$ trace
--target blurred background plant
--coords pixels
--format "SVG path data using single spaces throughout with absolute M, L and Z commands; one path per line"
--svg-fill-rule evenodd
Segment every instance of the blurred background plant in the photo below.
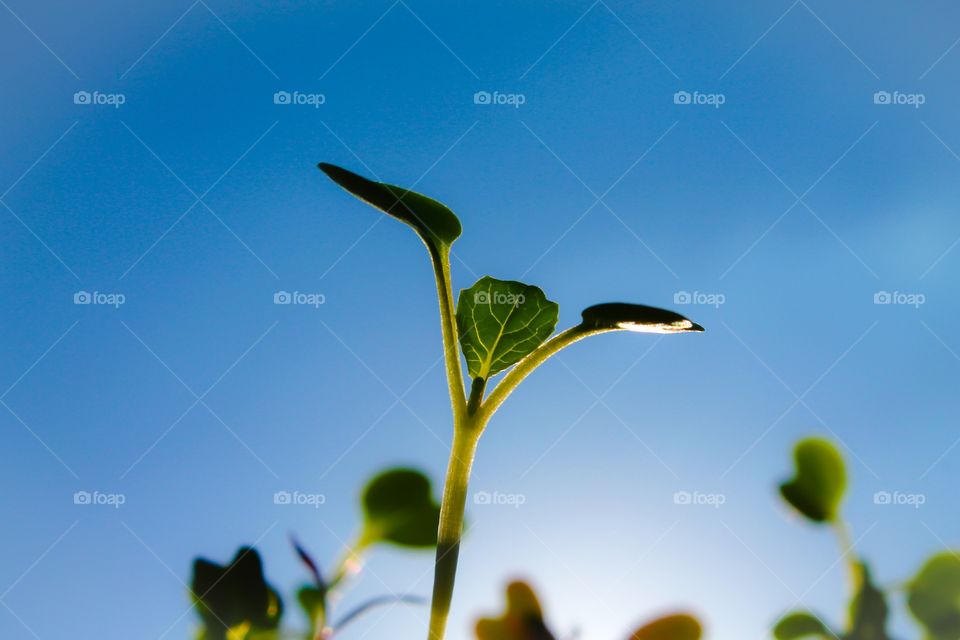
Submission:
M 251 547 L 240 547 L 232 561 L 224 566 L 200 557 L 194 561 L 190 592 L 201 622 L 197 640 L 275 640 L 297 638 L 308 640 L 332 638 L 358 617 L 380 606 L 397 602 L 423 604 L 426 600 L 412 595 L 392 593 L 370 599 L 333 620 L 333 610 L 342 590 L 348 586 L 350 575 L 360 570 L 365 552 L 375 545 L 386 544 L 406 549 L 432 549 L 436 546 L 439 517 L 439 506 L 433 496 L 430 480 L 421 472 L 410 468 L 393 468 L 378 474 L 367 483 L 361 494 L 362 523 L 353 539 L 329 571 L 324 571 L 308 550 L 296 540 L 292 541 L 295 552 L 310 575 L 310 582 L 297 590 L 296 599 L 307 619 L 308 624 L 306 633 L 296 633 L 280 628 L 285 607 L 278 591 L 267 582 L 259 553 Z
M 891 640 L 887 630 L 891 603 L 896 596 L 905 596 L 907 609 L 922 628 L 924 640 L 957 640 L 960 636 L 960 553 L 949 549 L 932 555 L 920 568 L 915 575 L 904 583 L 890 587 L 881 587 L 874 583 L 870 564 L 856 552 L 849 525 L 842 516 L 842 504 L 847 488 L 847 472 L 844 458 L 832 442 L 819 438 L 808 438 L 797 443 L 794 449 L 794 476 L 780 485 L 780 492 L 784 500 L 798 513 L 815 526 L 831 528 L 839 540 L 842 559 L 848 566 L 851 588 L 846 620 L 842 628 L 835 628 L 816 613 L 809 611 L 795 611 L 781 618 L 774 628 L 774 636 L 779 640 L 799 640 L 803 638 L 822 638 L 838 640 Z

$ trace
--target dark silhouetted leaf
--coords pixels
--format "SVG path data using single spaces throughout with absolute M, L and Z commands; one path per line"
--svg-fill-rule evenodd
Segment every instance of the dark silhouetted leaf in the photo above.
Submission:
M 548 300 L 539 288 L 514 281 L 501 281 L 488 276 L 480 279 L 472 287 L 461 291 L 456 312 L 461 346 L 465 355 L 470 377 L 487 379 L 514 364 L 534 350 L 552 334 L 558 319 L 558 305 Z
M 956 640 L 960 635 L 960 555 L 955 552 L 946 552 L 931 557 L 907 586 L 908 605 L 912 615 L 926 628 L 928 640 Z
M 667 310 L 643 305 L 623 303 L 606 303 L 592 306 L 582 311 L 583 326 L 590 329 L 611 330 L 624 330 L 637 332 L 658 333 L 703 332 L 703 327 L 677 313 Z
M 873 584 L 869 567 L 864 563 L 859 563 L 859 583 L 856 594 L 850 606 L 851 630 L 847 636 L 847 640 L 889 640 L 886 630 L 888 611 L 885 594 Z M 956 638 L 956 629 L 952 640 Z
M 365 520 L 362 538 L 363 544 L 367 545 L 382 541 L 408 547 L 436 547 L 440 508 L 438 503 L 433 498 L 430 480 L 417 470 L 400 468 L 383 472 L 372 479 L 364 489 L 362 501 Z
M 396 186 L 370 180 L 340 167 L 326 163 L 319 163 L 319 168 L 336 183 L 356 197 L 400 220 L 412 227 L 430 247 L 449 246 L 458 238 L 462 230 L 459 220 L 451 210 L 441 203 L 421 194 Z
M 633 633 L 628 640 L 699 640 L 702 634 L 702 627 L 697 619 L 687 614 L 676 614 L 657 619 L 645 625 Z
M 843 458 L 832 443 L 823 439 L 811 438 L 799 442 L 794 449 L 795 477 L 781 485 L 780 490 L 785 500 L 804 516 L 817 523 L 831 522 L 836 520 L 846 487 L 846 472 Z
M 802 638 L 815 637 L 833 640 L 837 637 L 831 632 L 818 617 L 806 612 L 795 612 L 786 616 L 779 621 L 773 630 L 774 636 L 777 640 L 798 640 Z
M 554 640 L 554 637 L 544 624 L 541 606 L 531 587 L 525 583 L 517 581 L 512 583 L 507 587 L 506 596 L 507 600 L 505 613 L 497 618 L 483 618 L 476 623 L 476 635 L 479 640 Z
M 195 560 L 190 588 L 204 626 L 204 640 L 225 640 L 229 630 L 237 628 L 249 628 L 251 632 L 276 629 L 282 614 L 282 603 L 278 593 L 265 580 L 259 554 L 253 549 L 245 547 L 240 549 L 229 565 L 222 566 L 204 559 Z

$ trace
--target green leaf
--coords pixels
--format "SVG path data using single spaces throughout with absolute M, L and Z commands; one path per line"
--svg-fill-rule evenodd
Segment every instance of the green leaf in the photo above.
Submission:
M 386 471 L 373 478 L 364 489 L 362 499 L 364 515 L 364 530 L 361 538 L 364 546 L 378 542 L 386 542 L 401 546 L 420 548 L 436 546 L 440 509 L 439 505 L 433 498 L 430 480 L 424 474 L 412 469 L 399 468 Z
M 231 635 L 236 636 L 242 630 L 246 637 L 254 632 L 272 630 L 278 627 L 283 608 L 279 593 L 265 581 L 260 556 L 253 548 L 244 547 L 239 549 L 236 555 L 229 565 L 222 566 L 202 558 L 195 559 L 190 588 L 204 627 L 203 639 L 208 640 L 224 640 Z
M 535 349 L 552 334 L 557 323 L 559 310 L 558 305 L 548 300 L 539 288 L 514 281 L 502 281 L 487 276 L 477 281 L 472 287 L 461 291 L 456 312 L 461 345 L 467 361 L 470 376 L 485 380 L 516 363 Z
M 926 628 L 928 640 L 956 640 L 960 635 L 960 556 L 955 552 L 944 552 L 930 558 L 924 565 L 907 587 L 907 602 L 912 615 Z
M 776 640 L 795 640 L 812 636 L 834 640 L 837 636 L 831 632 L 819 618 L 808 612 L 794 612 L 781 619 L 774 628 L 773 633 Z
M 636 631 L 630 636 L 630 640 L 699 640 L 702 634 L 702 626 L 696 618 L 686 614 L 676 614 L 657 619 L 645 625 Z
M 497 618 L 481 618 L 475 625 L 477 640 L 555 640 L 553 636 L 544 623 L 541 606 L 531 587 L 526 583 L 518 581 L 508 585 L 506 592 L 507 603 L 505 612 Z
M 307 616 L 310 626 L 311 638 L 318 632 L 318 623 L 325 618 L 325 595 L 318 587 L 306 585 L 300 588 L 297 594 L 297 598 L 300 605 Z
M 396 186 L 370 180 L 340 167 L 326 163 L 319 163 L 319 168 L 336 183 L 354 196 L 411 226 L 421 237 L 432 250 L 441 246 L 448 247 L 460 236 L 462 229 L 460 222 L 454 213 L 445 205 L 424 195 Z
M 594 330 L 624 330 L 637 332 L 658 333 L 703 332 L 705 328 L 681 315 L 668 310 L 643 305 L 624 303 L 606 303 L 592 306 L 582 311 L 583 327 Z
M 799 442 L 794 449 L 795 471 L 794 478 L 782 484 L 780 490 L 785 500 L 804 516 L 816 523 L 832 522 L 837 519 L 840 505 L 846 489 L 846 474 L 844 461 L 838 450 L 827 439 L 811 438 Z
M 856 594 L 850 606 L 851 629 L 846 640 L 889 640 L 886 631 L 886 623 L 889 610 L 884 593 L 873 584 L 869 567 L 864 563 L 858 563 L 859 583 Z M 951 640 L 956 640 L 956 628 Z

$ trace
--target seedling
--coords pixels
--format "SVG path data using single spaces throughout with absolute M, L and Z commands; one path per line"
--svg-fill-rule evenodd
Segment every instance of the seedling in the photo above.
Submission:
M 378 474 L 365 485 L 361 499 L 363 522 L 355 538 L 329 574 L 325 574 L 309 552 L 297 542 L 292 542 L 296 553 L 310 574 L 311 582 L 298 590 L 297 599 L 308 619 L 308 633 L 295 636 L 307 640 L 331 639 L 360 616 L 376 607 L 393 602 L 424 603 L 421 599 L 408 596 L 385 596 L 369 600 L 332 622 L 333 603 L 346 585 L 348 576 L 357 569 L 365 552 L 377 544 L 386 544 L 409 549 L 432 549 L 436 546 L 440 507 L 434 500 L 429 479 L 417 470 L 396 468 Z M 283 602 L 277 590 L 266 582 L 259 553 L 252 548 L 242 547 L 228 565 L 222 566 L 203 558 L 195 560 L 190 592 L 203 624 L 197 640 L 274 640 L 293 637 L 280 631 Z
M 555 640 L 555 636 L 550 630 L 545 622 L 541 606 L 535 592 L 527 583 L 517 581 L 510 584 L 506 591 L 506 608 L 503 614 L 496 618 L 481 618 L 475 626 L 477 640 Z M 699 640 L 702 634 L 702 629 L 698 620 L 689 614 L 678 613 L 659 618 L 644 625 L 628 636 L 628 640 Z
M 442 498 L 428 640 L 443 640 L 453 594 L 469 479 L 478 442 L 493 414 L 528 375 L 562 349 L 586 337 L 619 330 L 650 333 L 703 332 L 703 327 L 674 312 L 642 305 L 619 303 L 593 305 L 582 312 L 582 323 L 553 335 L 558 319 L 558 305 L 548 300 L 539 288 L 519 282 L 484 277 L 468 289 L 463 290 L 455 305 L 451 282 L 450 258 L 452 245 L 462 232 L 461 222 L 449 208 L 434 199 L 403 188 L 370 180 L 335 165 L 320 163 L 320 169 L 347 192 L 410 226 L 425 244 L 433 267 L 439 303 L 444 357 L 453 417 L 453 438 Z M 471 386 L 467 394 L 458 344 L 463 349 Z M 493 377 L 507 371 L 488 395 L 485 390 Z
M 823 638 L 831 640 L 890 640 L 887 630 L 890 595 L 900 590 L 905 592 L 909 611 L 924 630 L 925 640 L 956 640 L 960 635 L 960 552 L 949 551 L 933 555 L 905 586 L 884 590 L 874 583 L 869 565 L 865 560 L 856 556 L 847 524 L 842 516 L 842 504 L 847 485 L 847 473 L 843 457 L 832 443 L 824 439 L 813 438 L 800 441 L 794 449 L 795 476 L 780 486 L 781 495 L 794 510 L 815 525 L 832 527 L 838 538 L 851 576 L 851 597 L 844 631 L 835 630 L 818 615 L 804 611 L 790 613 L 781 619 L 774 628 L 774 636 L 779 640 L 799 640 L 803 638 Z

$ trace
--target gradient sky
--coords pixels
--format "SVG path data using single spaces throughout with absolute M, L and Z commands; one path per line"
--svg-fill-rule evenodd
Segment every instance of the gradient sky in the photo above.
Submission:
M 618 334 L 579 344 L 545 366 L 504 406 L 481 443 L 472 490 L 523 496 L 522 507 L 471 505 L 450 637 L 467 638 L 474 617 L 500 608 L 503 583 L 519 575 L 536 583 L 557 633 L 616 640 L 653 614 L 684 607 L 703 615 L 712 639 L 763 639 L 779 614 L 801 602 L 840 623 L 845 580 L 834 539 L 788 515 L 775 494 L 797 437 L 820 433 L 842 442 L 854 477 L 846 512 L 883 585 L 909 578 L 925 556 L 960 542 L 956 512 L 958 351 L 956 332 L 960 182 L 958 6 L 952 2 L 576 2 L 146 2 L 1 0 L 0 5 L 0 141 L 0 284 L 1 495 L 0 636 L 7 638 L 187 638 L 194 624 L 184 586 L 195 554 L 225 562 L 239 545 L 256 543 L 266 557 L 268 577 L 287 595 L 306 579 L 286 540 L 291 531 L 328 564 L 357 526 L 356 495 L 365 477 L 389 464 L 412 464 L 441 477 L 451 431 L 433 286 L 425 251 L 408 230 L 348 197 L 314 168 L 322 159 L 429 194 L 452 206 L 465 225 L 453 265 L 456 290 L 487 274 L 539 285 L 560 304 L 562 328 L 594 302 L 625 300 L 675 308 L 707 326 L 706 334 L 662 337 Z M 345 605 L 384 592 L 429 593 L 432 557 L 384 549 L 374 552 Z M 343 639 L 421 636 L 427 610 L 393 608 L 359 622 Z M 322 508 L 274 505 L 273 493 L 282 490 L 324 494 Z M 323 294 L 323 306 L 274 305 L 277 290 Z M 73 504 L 78 490 L 125 496 L 121 508 Z M 924 495 L 922 508 L 876 505 L 877 491 Z M 678 490 L 724 496 L 722 507 L 675 505 Z M 122 306 L 73 304 L 78 291 L 124 295 Z M 273 103 L 277 91 L 324 95 L 322 106 Z M 477 91 L 523 96 L 523 105 L 474 104 Z M 722 97 L 723 105 L 674 103 L 678 91 Z M 81 91 L 122 97 L 124 104 L 74 104 Z M 889 292 L 924 304 L 874 304 L 877 292 Z M 724 304 L 679 304 L 682 291 Z M 915 104 L 875 104 L 878 90 Z M 919 637 L 902 615 L 900 636 Z

